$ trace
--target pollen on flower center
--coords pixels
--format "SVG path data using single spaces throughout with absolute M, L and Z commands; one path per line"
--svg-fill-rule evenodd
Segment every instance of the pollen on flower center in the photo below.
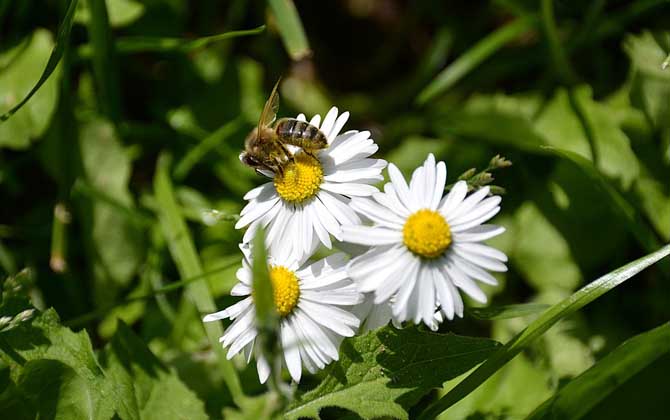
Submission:
M 423 209 L 414 213 L 407 218 L 403 228 L 403 241 L 409 250 L 422 257 L 431 259 L 438 257 L 444 253 L 451 243 L 451 232 L 449 226 L 444 217 L 434 210 Z
M 297 305 L 300 295 L 300 290 L 297 277 L 294 272 L 283 266 L 275 266 L 269 269 L 269 274 L 273 288 L 273 295 L 276 311 L 282 317 L 289 315 Z
M 284 166 L 282 175 L 277 174 L 274 179 L 274 184 L 278 194 L 284 200 L 290 202 L 299 203 L 311 198 L 316 195 L 323 180 L 323 170 L 319 161 L 314 157 L 305 153 L 301 152 L 294 156 L 294 161 Z

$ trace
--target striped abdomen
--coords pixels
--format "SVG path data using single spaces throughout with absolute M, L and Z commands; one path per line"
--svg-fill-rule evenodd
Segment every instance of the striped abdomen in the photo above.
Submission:
M 275 127 L 276 132 L 280 140 L 284 143 L 300 147 L 306 150 L 313 150 L 325 148 L 327 145 L 327 138 L 318 128 L 306 122 L 290 118 L 285 118 L 278 121 Z

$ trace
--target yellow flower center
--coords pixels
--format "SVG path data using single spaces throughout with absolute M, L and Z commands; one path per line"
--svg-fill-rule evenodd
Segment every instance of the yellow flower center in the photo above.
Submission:
M 297 305 L 300 295 L 300 290 L 297 277 L 294 272 L 283 266 L 275 266 L 269 269 L 269 274 L 273 289 L 273 295 L 276 311 L 282 317 L 289 315 Z
M 316 195 L 323 180 L 323 171 L 320 162 L 312 156 L 302 152 L 294 155 L 294 160 L 283 167 L 283 175 L 277 174 L 274 179 L 274 185 L 280 197 L 285 201 L 299 203 L 311 198 Z
M 422 209 L 409 216 L 403 228 L 403 241 L 409 250 L 422 257 L 431 259 L 438 257 L 444 253 L 451 243 L 451 234 L 449 226 L 444 217 L 434 210 Z

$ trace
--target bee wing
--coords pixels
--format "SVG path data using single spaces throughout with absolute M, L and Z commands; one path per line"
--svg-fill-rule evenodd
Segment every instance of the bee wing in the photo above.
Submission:
M 280 80 L 278 80 L 275 85 L 269 98 L 266 102 L 263 110 L 260 117 L 259 124 L 259 128 L 268 126 L 275 121 L 279 105 L 279 96 L 277 91 Z

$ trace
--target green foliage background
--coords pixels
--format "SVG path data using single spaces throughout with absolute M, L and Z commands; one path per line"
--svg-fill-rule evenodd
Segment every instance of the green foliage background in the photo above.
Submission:
M 123 0 L 0 0 L 0 157 L 0 411 L 1 418 L 127 419 L 288 417 L 357 418 L 392 417 L 496 419 L 519 418 L 660 418 L 665 414 L 670 356 L 670 267 L 667 259 L 617 287 L 643 268 L 668 254 L 670 237 L 670 67 L 670 3 L 658 0 L 580 2 L 507 0 L 466 2 L 378 0 L 307 1 Z M 340 361 L 319 375 L 305 377 L 289 401 L 258 383 L 255 367 L 237 359 L 228 362 L 217 341 L 225 326 L 201 323 L 202 315 L 235 302 L 229 295 L 241 257 L 237 246 L 242 234 L 231 226 L 243 204 L 242 195 L 262 180 L 237 160 L 245 136 L 254 125 L 271 86 L 282 76 L 280 116 L 323 113 L 334 105 L 353 114 L 347 127 L 371 131 L 383 158 L 396 163 L 407 175 L 431 152 L 447 162 L 449 183 L 471 167 L 483 168 L 497 152 L 514 161 L 513 167 L 495 173 L 495 184 L 507 189 L 498 223 L 508 231 L 491 243 L 510 256 L 510 272 L 498 277 L 501 285 L 486 289 L 492 307 L 477 309 L 471 303 L 464 319 L 443 324 L 438 335 L 419 328 L 383 329 L 344 342 Z

